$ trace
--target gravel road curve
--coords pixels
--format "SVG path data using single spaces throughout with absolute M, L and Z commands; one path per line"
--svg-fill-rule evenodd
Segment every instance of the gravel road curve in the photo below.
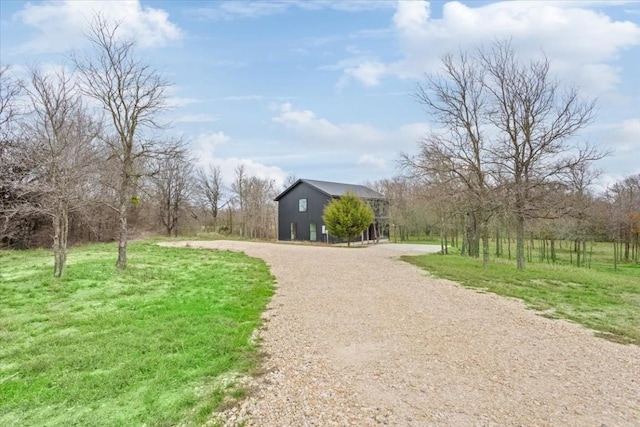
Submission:
M 254 391 L 240 405 L 225 412 L 225 425 L 270 426 L 572 426 L 640 426 L 640 347 L 613 343 L 593 336 L 593 332 L 570 322 L 543 318 L 514 300 L 466 289 L 452 282 L 431 277 L 423 271 L 396 258 L 402 253 L 416 253 L 416 247 L 382 244 L 364 248 L 345 248 L 227 241 L 199 242 L 178 242 L 171 245 L 233 250 L 266 260 L 277 280 L 277 291 L 268 308 L 260 334 L 265 352 L 264 373 L 254 380 Z

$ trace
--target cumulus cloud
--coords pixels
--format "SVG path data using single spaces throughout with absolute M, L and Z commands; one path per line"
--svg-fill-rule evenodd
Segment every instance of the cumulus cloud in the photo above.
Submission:
M 514 46 L 524 59 L 545 53 L 550 59 L 555 71 L 568 80 L 577 82 L 593 95 L 599 95 L 614 88 L 619 80 L 619 71 L 614 64 L 623 50 L 640 45 L 640 26 L 630 21 L 617 21 L 598 11 L 589 9 L 589 2 L 506 1 L 479 5 L 472 3 L 468 5 L 453 1 L 444 4 L 441 18 L 433 18 L 429 1 L 416 0 L 398 2 L 392 25 L 401 46 L 402 60 L 387 63 L 361 60 L 359 65 L 343 66 L 343 78 L 359 81 L 366 85 L 376 84 L 383 75 L 393 75 L 400 78 L 419 78 L 423 73 L 436 71 L 442 57 L 445 53 L 491 43 L 497 39 L 512 39 Z
M 354 147 L 365 144 L 379 144 L 384 141 L 385 137 L 384 133 L 371 125 L 362 123 L 349 123 L 335 124 L 328 120 L 317 116 L 312 110 L 297 110 L 289 103 L 285 103 L 275 108 L 280 113 L 271 120 L 277 122 L 294 131 L 306 141 L 313 142 L 321 142 L 323 147 L 342 147 L 349 146 Z
M 27 3 L 21 11 L 16 14 L 14 18 L 34 28 L 34 33 L 31 39 L 20 48 L 32 52 L 62 52 L 79 47 L 86 42 L 84 35 L 88 32 L 93 16 L 98 12 L 108 19 L 121 23 L 121 36 L 134 37 L 140 47 L 147 48 L 162 46 L 172 41 L 179 40 L 182 36 L 182 32 L 178 26 L 170 22 L 168 13 L 163 10 L 147 6 L 143 7 L 138 0 L 104 1 L 82 1 L 67 0 L 63 1 L 47 1 L 37 4 Z
M 384 75 L 387 70 L 386 65 L 378 61 L 367 61 L 350 68 L 345 69 L 345 74 L 360 81 L 367 86 L 375 86 L 379 84 L 381 76 Z

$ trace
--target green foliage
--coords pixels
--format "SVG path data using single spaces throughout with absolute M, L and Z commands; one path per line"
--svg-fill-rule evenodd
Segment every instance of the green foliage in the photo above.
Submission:
M 325 208 L 323 214 L 323 220 L 330 234 L 340 239 L 346 239 L 349 245 L 354 238 L 368 227 L 374 220 L 374 215 L 373 210 L 354 193 L 348 192 L 338 199 L 333 199 Z
M 273 292 L 273 278 L 264 262 L 239 253 L 160 247 L 149 241 L 129 245 L 129 269 L 119 272 L 112 263 L 116 245 L 90 245 L 70 250 L 66 276 L 62 279 L 51 278 L 48 251 L 0 251 L 0 403 L 0 426 L 60 426 L 203 425 L 223 400 L 241 394 L 241 386 L 233 379 L 247 374 L 255 367 L 257 349 L 250 335 L 260 324 L 260 316 Z
M 488 268 L 483 268 L 481 260 L 454 255 L 444 256 L 437 254 L 422 256 L 406 256 L 401 259 L 427 270 L 437 276 L 455 281 L 467 287 L 489 291 L 504 296 L 519 298 L 534 309 L 542 311 L 548 317 L 569 319 L 599 331 L 602 336 L 615 341 L 640 344 L 640 289 L 637 271 L 625 270 L 616 272 L 609 268 L 601 270 L 587 269 L 566 265 L 535 263 L 529 264 L 527 270 L 514 271 L 512 261 L 501 259 L 494 259 Z

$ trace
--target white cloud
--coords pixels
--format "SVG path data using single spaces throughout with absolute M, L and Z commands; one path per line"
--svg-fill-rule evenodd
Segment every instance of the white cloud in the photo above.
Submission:
M 240 165 L 244 165 L 249 176 L 255 176 L 264 179 L 273 179 L 278 187 L 282 186 L 288 174 L 279 167 L 267 165 L 248 158 L 236 158 L 238 157 L 225 158 L 216 156 L 216 148 L 233 140 L 221 130 L 216 132 L 202 133 L 197 136 L 193 145 L 193 152 L 199 167 L 207 168 L 209 165 L 220 166 L 224 184 L 228 187 L 233 180 L 235 169 Z
M 225 184 L 230 185 L 233 180 L 236 168 L 240 165 L 244 165 L 247 175 L 257 177 L 263 179 L 274 179 L 275 187 L 280 189 L 283 185 L 289 173 L 276 166 L 271 166 L 263 164 L 247 158 L 226 158 L 222 159 L 213 159 L 212 164 L 220 166 Z
M 322 138 L 340 138 L 342 130 L 337 126 L 325 119 L 318 118 L 312 110 L 294 110 L 290 103 L 284 103 L 279 106 L 280 114 L 272 119 L 275 122 L 280 123 L 305 135 L 316 135 Z
M 219 132 L 202 133 L 197 136 L 196 141 L 197 145 L 200 149 L 213 151 L 216 146 L 229 142 L 231 138 L 221 131 L 217 131 Z
M 640 118 L 632 118 L 620 122 L 603 125 L 595 128 L 591 138 L 603 149 L 611 151 L 611 155 L 600 160 L 595 163 L 595 167 L 608 172 L 599 177 L 596 187 L 596 191 L 603 191 L 610 185 L 628 176 L 640 173 L 640 163 L 638 161 L 640 150 Z
M 467 5 L 454 1 L 443 4 L 443 18 L 433 18 L 428 1 L 398 1 L 393 25 L 401 46 L 403 59 L 393 62 L 372 62 L 370 58 L 360 58 L 357 66 L 343 60 L 343 78 L 355 79 L 369 86 L 377 83 L 386 74 L 405 79 L 420 78 L 424 72 L 436 72 L 443 54 L 461 49 L 473 48 L 481 44 L 489 44 L 498 39 L 512 39 L 517 52 L 525 59 L 545 53 L 549 58 L 555 71 L 568 81 L 577 82 L 592 95 L 600 95 L 615 88 L 619 80 L 619 69 L 613 64 L 623 50 L 640 45 L 640 26 L 630 21 L 616 21 L 603 13 L 588 8 L 589 2 L 505 1 L 476 6 L 475 2 Z
M 363 171 L 372 169 L 390 171 L 400 152 L 411 152 L 415 150 L 416 144 L 426 133 L 429 129 L 428 124 L 423 122 L 409 123 L 392 130 L 384 130 L 370 124 L 353 122 L 337 124 L 317 116 L 312 110 L 297 110 L 289 103 L 278 106 L 277 114 L 272 120 L 283 125 L 292 132 L 297 141 L 287 146 L 299 145 L 301 148 L 288 148 L 307 153 L 314 159 L 318 161 L 329 162 L 341 161 L 345 167 L 353 167 Z
M 357 165 L 370 166 L 380 169 L 387 169 L 387 162 L 385 159 L 371 155 L 372 154 L 366 154 L 359 157 L 357 161 Z
M 387 70 L 385 64 L 378 61 L 366 61 L 357 65 L 357 66 L 345 69 L 345 74 L 350 77 L 352 77 L 360 81 L 367 86 L 375 86 L 379 84 L 380 78 Z
M 640 160 L 640 118 L 633 118 L 635 119 L 624 120 L 619 127 L 617 135 L 614 132 L 614 137 L 618 137 L 618 151 L 625 152 L 636 156 L 636 161 Z
M 84 36 L 89 30 L 93 16 L 98 12 L 110 20 L 121 22 L 121 35 L 135 38 L 140 47 L 146 48 L 162 46 L 172 41 L 179 40 L 182 36 L 181 30 L 174 24 L 170 22 L 168 14 L 163 10 L 141 5 L 138 0 L 102 1 L 82 1 L 67 0 L 63 1 L 48 1 L 38 4 L 27 3 L 21 11 L 13 17 L 32 27 L 36 30 L 31 40 L 21 47 L 29 52 L 63 52 L 80 46 L 87 41 Z
M 349 123 L 335 124 L 328 120 L 317 116 L 312 110 L 297 110 L 289 103 L 285 103 L 277 106 L 278 115 L 272 118 L 272 121 L 282 124 L 293 131 L 306 142 L 313 143 L 321 143 L 323 147 L 351 147 L 375 145 L 379 145 L 385 141 L 385 134 L 373 126 L 368 124 L 360 123 Z

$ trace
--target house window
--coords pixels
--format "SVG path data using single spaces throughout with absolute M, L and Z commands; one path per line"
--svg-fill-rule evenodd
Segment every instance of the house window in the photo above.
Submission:
M 307 199 L 305 198 L 301 198 L 303 199 L 299 199 L 299 212 L 307 212 Z
M 293 222 L 290 224 L 290 228 L 291 240 L 296 240 L 297 230 L 297 223 Z
M 317 237 L 316 224 L 314 223 L 310 223 L 310 241 L 317 241 Z

